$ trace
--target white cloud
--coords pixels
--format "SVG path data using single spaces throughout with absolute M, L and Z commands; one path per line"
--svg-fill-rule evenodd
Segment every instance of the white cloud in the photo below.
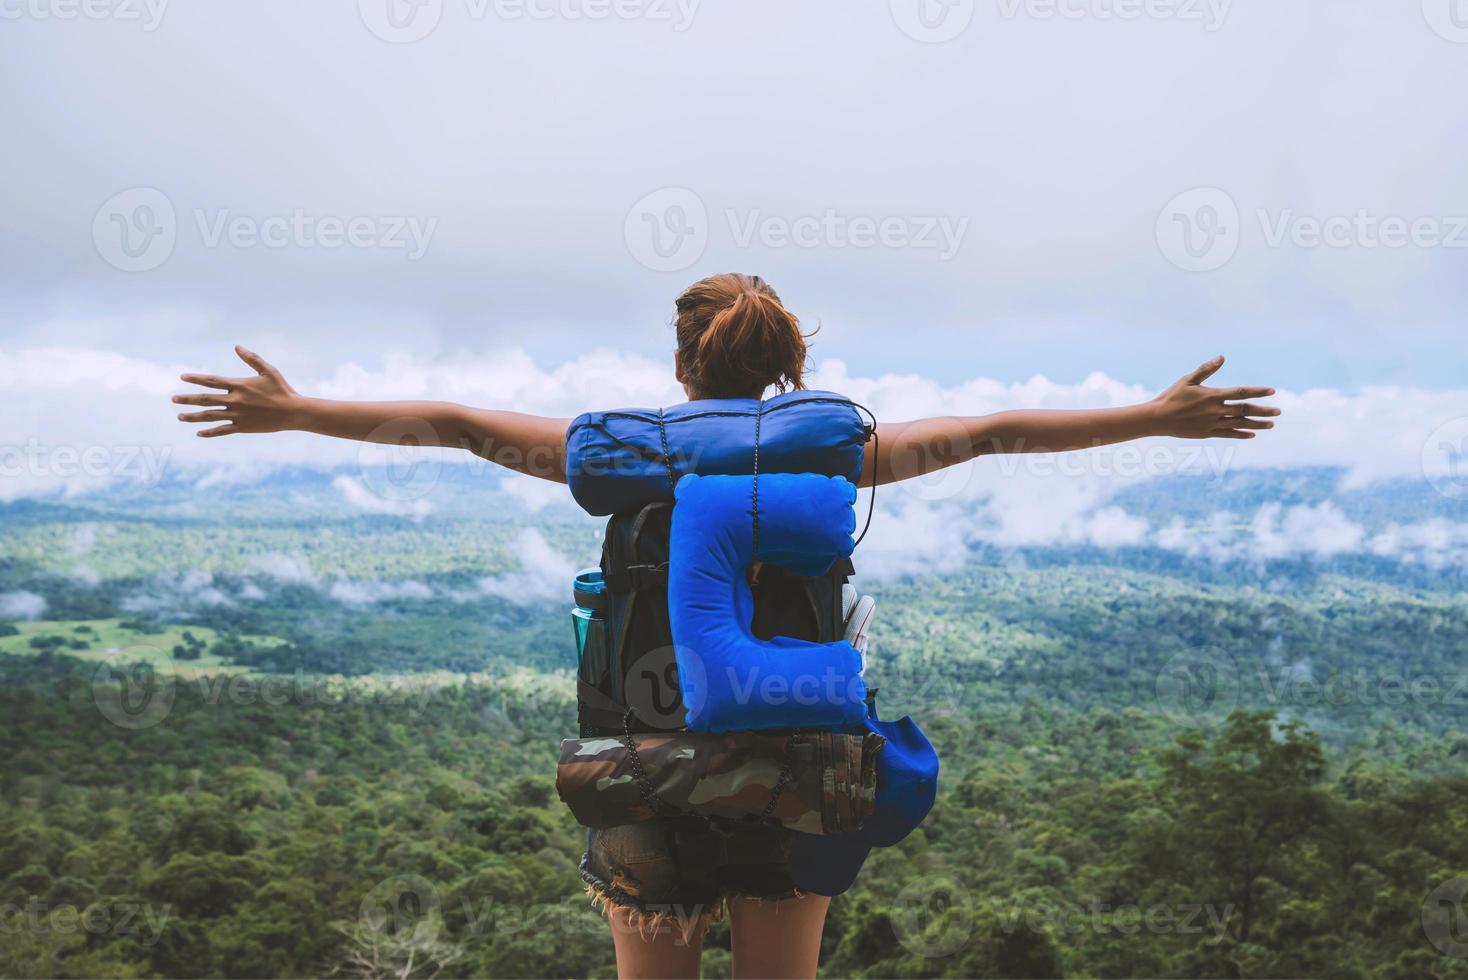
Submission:
M 956 571 L 964 565 L 969 555 L 969 519 L 954 506 L 936 505 L 909 499 L 900 499 L 894 503 L 884 503 L 879 489 L 879 506 L 868 531 L 853 559 L 859 578 L 877 581 L 903 577 Z M 865 522 L 868 495 L 863 493 L 857 503 L 858 523 Z
M 569 597 L 572 578 L 579 569 L 571 560 L 550 546 L 538 530 L 525 528 L 518 536 L 513 551 L 519 562 L 519 568 L 514 572 L 482 578 L 476 583 L 483 594 L 499 597 L 518 603 Z
M 97 534 L 96 524 L 86 523 L 75 528 L 67 545 L 68 552 L 79 556 L 89 554 L 95 545 Z
M 119 481 L 150 483 L 172 472 L 196 480 L 200 489 L 232 481 L 257 481 L 283 465 L 333 469 L 377 462 L 376 448 L 297 432 L 197 440 L 192 426 L 176 421 L 169 395 L 186 387 L 175 376 L 186 367 L 101 350 L 35 348 L 0 350 L 0 396 L 7 406 L 0 427 L 0 500 L 80 492 Z M 903 486 L 892 492 L 937 497 L 1003 493 L 1002 485 L 1030 478 L 1063 483 L 1093 479 L 1111 485 L 1177 472 L 1216 474 L 1253 467 L 1324 465 L 1347 467 L 1354 485 L 1391 477 L 1421 478 L 1424 445 L 1441 424 L 1468 414 L 1468 392 L 1385 387 L 1351 393 L 1331 390 L 1283 391 L 1273 400 L 1285 410 L 1277 429 L 1247 443 L 1149 440 L 1079 453 L 991 458 L 947 472 L 926 489 Z M 523 353 L 429 357 L 403 352 L 389 354 L 379 370 L 348 363 L 327 377 L 293 377 L 299 390 L 344 399 L 439 398 L 565 418 L 591 408 L 673 404 L 683 398 L 664 361 L 595 350 L 546 369 Z M 897 422 L 928 415 L 968 415 L 1023 408 L 1108 407 L 1136 403 L 1153 394 L 1142 386 L 1094 373 L 1075 385 L 1053 382 L 1039 375 L 1017 384 L 981 377 L 948 386 L 914 375 L 852 376 L 840 360 L 827 360 L 813 373 L 813 384 L 843 391 L 874 410 L 882 421 Z M 341 475 L 334 484 L 348 506 L 363 512 L 422 518 L 433 511 L 433 487 L 420 495 L 375 492 L 366 475 Z M 503 487 L 533 511 L 562 491 L 557 485 L 509 477 Z M 488 465 L 460 452 L 425 453 L 425 466 L 442 459 Z M 81 411 L 104 392 L 106 412 Z M 1013 520 L 1005 533 L 1024 534 Z M 1020 496 L 1038 484 L 1021 484 Z
M 434 591 L 424 583 L 412 579 L 395 581 L 346 579 L 342 578 L 331 583 L 327 594 L 343 604 L 362 606 L 381 602 L 405 599 L 412 600 L 428 600 L 435 597 Z
M 85 586 L 94 587 L 102 581 L 100 574 L 88 564 L 80 563 L 68 569 L 66 574 L 73 580 Z
M 1141 545 L 1146 543 L 1150 526 L 1147 519 L 1128 514 L 1122 507 L 1110 506 L 1091 514 L 1086 529 L 1086 536 L 1091 544 L 1104 548 Z
M 217 586 L 212 574 L 200 571 L 189 571 L 179 574 L 160 574 L 149 580 L 141 590 L 124 597 L 119 604 L 124 611 L 152 614 L 168 617 L 179 616 L 200 607 L 228 606 L 235 601 Z
M 1358 550 L 1365 537 L 1365 528 L 1347 518 L 1334 503 L 1327 502 L 1319 505 L 1295 505 L 1287 508 L 1278 503 L 1266 503 L 1256 512 L 1251 525 L 1254 554 L 1263 559 L 1286 557 L 1301 554 L 1323 558 Z
M 560 483 L 511 472 L 507 472 L 500 485 L 501 491 L 518 502 L 530 513 L 539 513 L 547 507 L 560 503 L 568 503 L 569 497 L 567 487 Z
M 314 586 L 320 581 L 306 559 L 301 555 L 272 552 L 249 557 L 248 565 L 255 571 L 281 582 Z
M 1468 523 L 1454 522 L 1439 518 L 1411 525 L 1391 524 L 1371 538 L 1367 545 L 1368 550 L 1377 555 L 1420 563 L 1434 568 L 1446 565 L 1468 565 Z
M 375 493 L 356 478 L 340 475 L 333 479 L 332 486 L 339 491 L 352 508 L 365 513 L 409 517 L 416 521 L 424 520 L 433 510 L 432 503 L 420 496 L 397 500 L 392 496 Z
M 1206 522 L 1190 525 L 1177 518 L 1156 532 L 1151 539 L 1156 546 L 1197 557 L 1220 561 L 1264 561 L 1301 557 L 1323 560 L 1350 554 L 1365 554 L 1436 567 L 1468 564 L 1468 524 L 1438 518 L 1411 524 L 1391 523 L 1374 535 L 1344 515 L 1337 505 L 1327 502 L 1317 505 L 1265 504 L 1245 518 L 1227 511 L 1214 512 Z
M 28 591 L 18 590 L 0 593 L 0 618 L 29 620 L 41 618 L 48 606 L 44 597 Z

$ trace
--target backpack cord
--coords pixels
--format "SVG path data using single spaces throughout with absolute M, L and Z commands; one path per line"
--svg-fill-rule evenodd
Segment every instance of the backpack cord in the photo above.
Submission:
M 663 408 L 658 409 L 658 418 L 663 460 L 667 469 L 670 483 L 670 493 L 672 493 L 678 481 L 672 459 L 669 453 L 666 428 Z
M 623 743 L 628 751 L 634 778 L 644 802 L 656 813 L 675 809 L 658 795 L 647 776 L 637 749 L 630 726 L 634 711 L 629 707 L 623 718 Z
M 752 561 L 759 562 L 758 486 L 759 468 L 759 449 L 764 398 L 759 401 L 756 418 L 754 442 L 752 484 L 752 513 L 753 547 Z

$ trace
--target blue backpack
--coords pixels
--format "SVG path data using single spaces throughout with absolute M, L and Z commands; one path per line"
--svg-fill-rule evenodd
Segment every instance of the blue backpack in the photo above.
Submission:
M 812 728 L 857 733 L 873 730 L 888 740 L 879 756 L 876 809 L 855 834 L 796 835 L 791 861 L 797 886 L 832 896 L 850 887 L 870 847 L 894 845 L 921 822 L 935 799 L 938 762 L 931 745 L 911 720 L 880 721 L 861 673 L 861 656 L 841 638 L 840 584 L 850 574 L 855 492 L 869 430 L 848 398 L 828 392 L 799 391 L 761 402 L 751 399 L 707 400 L 667 409 L 590 413 L 575 419 L 567 435 L 567 475 L 574 497 L 590 514 L 611 514 L 603 554 L 613 652 L 605 684 L 577 680 L 582 736 L 639 730 L 725 731 Z M 746 574 L 756 560 L 763 565 L 753 586 Z M 808 605 L 813 629 L 797 613 Z

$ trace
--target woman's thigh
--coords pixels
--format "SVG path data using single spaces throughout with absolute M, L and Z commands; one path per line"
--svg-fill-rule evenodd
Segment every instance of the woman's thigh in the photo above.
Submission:
M 649 926 L 627 908 L 613 907 L 607 910 L 615 947 L 618 977 L 622 980 L 679 980 L 699 977 L 703 937 L 702 927 L 687 935 L 675 922 L 665 920 Z
M 800 897 L 773 901 L 743 898 L 730 898 L 729 908 L 734 974 L 735 978 L 812 978 L 816 975 L 824 923 L 830 902 L 828 897 L 808 894 Z

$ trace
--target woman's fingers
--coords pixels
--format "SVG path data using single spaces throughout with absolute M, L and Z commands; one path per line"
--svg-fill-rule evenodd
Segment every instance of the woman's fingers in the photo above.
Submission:
M 1227 416 L 1221 420 L 1224 425 L 1234 429 L 1240 429 L 1263 430 L 1272 429 L 1274 425 L 1273 421 Z
M 238 431 L 232 423 L 213 428 L 198 431 L 197 435 L 202 438 L 207 438 L 231 434 Z
M 1238 402 L 1223 405 L 1228 415 L 1239 416 L 1270 417 L 1278 416 L 1282 413 L 1277 407 L 1261 405 L 1245 402 Z
M 234 349 L 240 358 L 260 375 L 267 375 L 273 372 L 274 368 L 259 355 L 237 344 Z
M 1238 387 L 1229 389 L 1222 389 L 1215 392 L 1227 401 L 1232 401 L 1244 399 L 1267 397 L 1275 395 L 1275 389 L 1267 387 Z
M 1224 358 L 1220 355 L 1202 364 L 1185 378 L 1187 384 L 1200 385 L 1219 370 L 1223 366 Z
M 180 379 L 188 383 L 209 387 L 230 390 L 241 385 L 247 379 L 230 378 L 209 374 L 198 374 L 186 373 L 180 375 Z
M 223 394 L 211 393 L 202 393 L 200 394 L 181 394 L 172 396 L 172 401 L 177 404 L 201 406 L 228 406 L 227 396 Z
M 191 422 L 233 421 L 238 418 L 237 414 L 231 411 L 219 410 L 188 413 L 182 413 L 177 416 L 180 421 Z
M 1213 437 L 1220 438 L 1245 439 L 1251 439 L 1255 437 L 1255 432 L 1229 428 L 1216 428 L 1209 434 Z

